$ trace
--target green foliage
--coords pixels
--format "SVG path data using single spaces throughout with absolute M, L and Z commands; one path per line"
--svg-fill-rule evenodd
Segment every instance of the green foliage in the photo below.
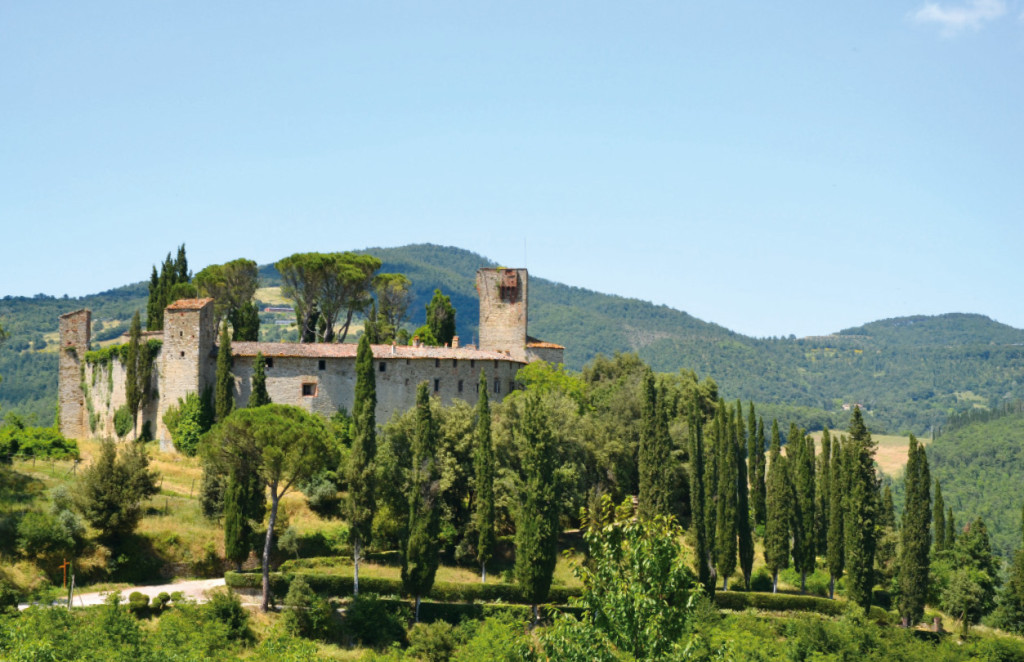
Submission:
M 787 465 L 790 470 L 793 490 L 792 507 L 792 520 L 793 542 L 792 554 L 795 568 L 801 575 L 801 586 L 803 590 L 806 575 L 814 570 L 816 556 L 815 551 L 815 458 L 814 441 L 795 425 L 791 427 L 790 439 L 787 448 Z
M 172 260 L 170 252 L 166 257 L 158 274 L 154 264 L 149 283 L 149 289 L 147 305 L 147 329 L 151 331 L 162 330 L 164 310 L 167 306 L 180 298 L 195 297 L 195 288 L 181 287 L 189 285 L 191 277 L 188 267 L 184 243 L 178 248 L 176 257 Z
M 422 381 L 417 387 L 416 406 L 416 432 L 413 440 L 409 495 L 409 515 L 407 547 L 402 557 L 402 580 L 406 591 L 418 599 L 430 591 L 439 562 L 440 504 L 440 488 L 438 467 L 436 463 L 437 443 L 437 433 L 430 409 L 428 384 Z
M 184 399 L 179 398 L 177 405 L 173 405 L 167 409 L 163 417 L 163 421 L 169 432 L 176 449 L 185 456 L 192 457 L 197 454 L 201 437 L 209 430 L 213 423 L 213 418 L 208 399 L 190 391 Z
M 855 407 L 851 418 L 849 443 L 843 446 L 845 456 L 844 463 L 848 478 L 848 489 L 845 503 L 844 526 L 846 585 L 848 598 L 867 611 L 870 607 L 874 582 L 874 565 L 876 545 L 876 528 L 878 513 L 877 479 L 874 466 L 875 445 L 863 421 L 859 407 Z
M 234 378 L 231 372 L 232 363 L 231 350 L 231 341 L 226 322 L 221 327 L 220 337 L 217 354 L 215 393 L 215 421 L 219 422 L 224 420 L 234 408 L 235 401 L 234 394 Z
M 375 272 L 381 267 L 381 261 L 376 257 L 349 252 L 339 253 L 298 253 L 285 258 L 275 264 L 282 282 L 282 294 L 293 300 L 302 342 L 335 342 L 335 326 L 341 313 L 346 312 L 338 342 L 344 342 L 354 314 L 367 308 L 370 301 L 370 288 Z
M 667 516 L 672 514 L 671 462 L 672 441 L 670 437 L 665 402 L 659 402 L 653 373 L 648 372 L 643 383 L 643 409 L 638 454 L 639 491 L 638 496 L 639 515 L 644 518 L 660 515 Z
M 251 388 L 248 403 L 248 407 L 256 407 L 271 403 L 271 399 L 267 390 L 266 384 L 265 359 L 262 352 L 258 352 L 253 362 L 251 381 Z
M 196 274 L 193 280 L 199 296 L 213 298 L 215 315 L 218 322 L 226 317 L 232 323 L 234 340 L 256 340 L 252 333 L 250 316 L 257 312 L 251 301 L 259 284 L 258 266 L 255 262 L 248 259 L 240 258 L 221 265 L 209 265 Z M 258 315 L 255 315 L 255 329 L 258 334 Z
M 248 611 L 243 607 L 239 598 L 236 594 L 230 591 L 214 590 L 209 593 L 207 602 L 204 609 L 212 618 L 226 627 L 226 636 L 230 641 L 249 642 L 254 638 L 250 625 L 250 617 Z
M 778 571 L 789 566 L 790 544 L 789 524 L 792 516 L 792 491 L 787 462 L 788 458 L 783 458 L 781 454 L 781 441 L 777 421 L 772 420 L 771 443 L 766 485 L 767 492 L 766 501 L 766 524 L 764 540 L 764 554 L 766 563 L 773 576 L 777 576 Z
M 138 617 L 145 615 L 148 611 L 150 600 L 149 596 L 137 591 L 130 593 L 128 607 L 129 611 Z
M 917 623 L 923 616 L 928 583 L 931 515 L 932 507 L 930 496 L 930 476 L 927 457 L 924 448 L 918 444 L 917 440 L 912 434 L 909 439 L 908 460 L 904 473 L 906 501 L 904 507 L 900 532 L 899 583 L 899 608 L 901 615 L 911 624 Z
M 716 416 L 716 449 L 717 477 L 718 481 L 716 503 L 716 540 L 715 545 L 717 574 L 723 579 L 723 590 L 727 588 L 728 577 L 735 571 L 737 559 L 737 459 L 735 422 L 732 418 L 725 402 L 720 399 Z
M 375 410 L 377 401 L 376 394 L 376 379 L 374 370 L 372 350 L 368 338 L 364 336 L 359 341 L 356 362 L 356 381 L 353 411 L 353 423 L 354 433 L 345 473 L 348 492 L 345 508 L 353 544 L 353 554 L 357 569 L 355 576 L 355 593 L 358 594 L 358 564 L 362 547 L 370 544 L 372 537 L 372 525 L 377 505 L 375 497 L 374 465 L 377 451 Z M 393 514 L 403 513 L 405 509 L 396 509 Z
M 407 276 L 397 273 L 383 273 L 377 275 L 373 281 L 373 291 L 376 298 L 376 308 L 378 316 L 377 325 L 381 343 L 387 343 L 395 340 L 407 317 L 410 303 L 412 299 L 411 282 Z
M 743 430 L 742 409 L 741 404 L 738 400 L 734 411 L 733 438 L 733 448 L 736 455 L 736 465 L 737 469 L 736 480 L 736 527 L 738 542 L 739 561 L 746 588 L 749 590 L 755 552 L 752 527 L 752 521 L 749 504 L 749 495 L 747 465 L 745 451 L 749 446 Z
M 431 623 L 416 623 L 407 633 L 409 644 L 408 654 L 419 660 L 423 660 L 427 662 L 447 662 L 451 657 L 459 643 L 455 629 L 449 623 L 442 621 Z
M 10 464 L 15 457 L 59 460 L 79 457 L 78 445 L 74 440 L 65 438 L 56 427 L 38 427 L 26 426 L 20 417 L 12 413 L 7 416 L 4 426 L 0 426 L 0 464 Z
M 449 346 L 456 332 L 456 310 L 449 297 L 442 294 L 440 289 L 435 289 L 433 296 L 426 306 L 426 324 L 429 328 L 435 342 L 434 344 Z M 427 342 L 424 338 L 420 337 L 422 341 Z
M 134 422 L 134 417 L 128 405 L 124 405 L 116 410 L 114 417 L 114 424 L 115 432 L 119 438 L 124 438 L 132 429 Z
M 705 514 L 706 498 L 704 476 L 704 453 L 702 416 L 699 411 L 697 402 L 695 397 L 691 402 L 689 417 L 691 522 L 691 529 L 694 533 L 694 553 L 696 569 L 699 583 L 707 590 L 713 590 L 713 578 L 711 574 L 711 565 L 706 535 Z
M 658 658 L 684 633 L 692 608 L 691 596 L 697 591 L 697 579 L 684 562 L 680 542 L 682 531 L 671 519 L 659 514 L 645 519 L 614 519 L 614 509 L 610 498 L 603 497 L 600 513 L 592 513 L 584 536 L 588 549 L 588 562 L 573 569 L 583 584 L 582 596 L 574 603 L 585 608 L 585 621 L 593 623 L 616 647 L 629 652 L 638 659 Z
M 142 503 L 158 492 L 157 473 L 149 470 L 149 458 L 143 446 L 137 442 L 129 442 L 119 454 L 113 441 L 105 440 L 101 443 L 99 456 L 82 472 L 75 486 L 74 499 L 75 506 L 90 525 L 97 529 L 101 539 L 112 542 L 133 532 L 142 516 Z
M 486 579 L 486 566 L 492 555 L 496 540 L 495 529 L 494 479 L 495 463 L 491 430 L 491 415 L 488 397 L 488 384 L 485 370 L 481 370 L 478 388 L 478 400 L 476 410 L 476 425 L 473 454 L 475 484 L 474 513 L 474 523 L 478 534 L 476 558 L 481 565 L 482 579 Z
M 235 410 L 204 437 L 202 450 L 205 464 L 226 473 L 235 470 L 241 475 L 252 474 L 259 477 L 261 492 L 269 496 L 271 503 L 262 559 L 263 581 L 263 597 L 262 608 L 265 612 L 269 607 L 269 565 L 278 507 L 281 497 L 309 480 L 319 464 L 331 460 L 331 449 L 326 443 L 327 432 L 321 419 L 297 407 L 277 404 L 272 404 L 261 407 Z
M 526 392 L 522 419 L 515 427 L 515 435 L 522 462 L 522 488 L 516 522 L 515 546 L 516 552 L 514 575 L 517 583 L 535 606 L 547 600 L 557 557 L 557 540 L 559 532 L 559 517 L 558 500 L 554 478 L 555 450 L 550 420 L 539 395 L 535 392 Z
M 946 507 L 955 506 L 955 513 L 968 520 L 982 516 L 991 527 L 992 544 L 997 553 L 1008 559 L 1020 544 L 1020 505 L 1024 500 L 1024 483 L 1019 478 L 1024 472 L 1024 414 L 1019 413 L 1005 416 L 992 420 L 973 423 L 943 435 L 929 445 L 928 450 L 933 476 L 940 481 Z
M 284 612 L 284 626 L 291 635 L 301 637 L 313 639 L 326 639 L 330 634 L 333 611 L 326 600 L 316 595 L 305 581 L 301 577 L 297 577 L 290 585 L 285 600 L 285 604 L 289 609 Z
M 405 638 L 404 617 L 391 608 L 384 602 L 374 597 L 359 596 L 352 600 L 346 609 L 342 627 L 346 636 L 362 645 L 370 647 L 383 647 L 395 642 L 403 642 Z

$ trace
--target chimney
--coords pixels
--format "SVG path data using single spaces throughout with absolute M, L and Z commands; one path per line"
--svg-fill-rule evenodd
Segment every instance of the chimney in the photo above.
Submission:
M 396 344 L 393 342 L 391 346 L 391 355 L 395 355 L 396 353 Z
M 453 349 L 455 349 L 459 348 L 459 338 L 456 334 L 452 339 L 451 345 Z

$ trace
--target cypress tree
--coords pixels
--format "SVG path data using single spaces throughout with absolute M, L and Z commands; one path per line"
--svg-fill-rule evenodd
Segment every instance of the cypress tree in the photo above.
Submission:
M 773 592 L 777 592 L 778 571 L 789 566 L 790 521 L 792 516 L 792 506 L 790 502 L 791 488 L 784 459 L 781 454 L 781 442 L 777 421 L 773 419 L 771 433 L 771 442 L 767 474 L 766 517 L 766 526 L 764 540 L 764 554 L 767 567 L 772 572 L 773 582 Z
M 752 491 L 756 525 L 765 526 L 767 517 L 766 494 L 766 467 L 764 418 L 758 418 L 757 431 L 754 447 L 758 450 L 755 455 L 756 467 L 752 475 L 753 481 Z
M 376 454 L 376 432 L 375 411 L 377 402 L 372 350 L 367 337 L 363 336 L 359 341 L 356 363 L 356 382 L 353 407 L 354 433 L 346 474 L 349 489 L 346 507 L 353 547 L 354 571 L 354 595 L 358 595 L 359 564 L 363 547 L 368 546 L 371 540 L 372 523 L 376 507 L 374 492 L 373 467 Z
M 478 535 L 477 550 L 477 559 L 481 566 L 481 581 L 486 582 L 486 565 L 491 556 L 495 541 L 494 520 L 495 516 L 494 495 L 494 458 L 491 434 L 491 418 L 488 397 L 488 387 L 485 371 L 481 370 L 478 389 L 476 443 L 474 451 L 475 485 L 476 489 L 475 509 L 475 522 Z
M 234 409 L 234 380 L 231 370 L 232 361 L 231 354 L 231 341 L 226 322 L 221 325 L 220 342 L 217 355 L 215 398 L 215 420 L 219 422 L 225 419 Z
M 272 403 L 266 387 L 265 359 L 261 352 L 258 352 L 254 360 L 251 379 L 251 388 L 248 403 L 248 408 L 257 407 Z
M 643 519 L 650 519 L 657 515 L 671 515 L 671 487 L 668 483 L 668 478 L 671 460 L 671 442 L 663 409 L 659 405 L 653 372 L 648 370 L 644 376 L 641 430 L 638 453 L 639 490 L 638 497 L 638 514 Z
M 936 477 L 935 482 L 935 491 L 933 517 L 934 523 L 934 551 L 939 552 L 946 549 L 945 540 L 946 531 L 945 518 L 945 506 L 942 495 L 939 481 Z
M 705 458 L 702 419 L 696 394 L 690 406 L 689 419 L 689 434 L 691 527 L 694 533 L 694 547 L 696 570 L 699 582 L 709 593 L 713 595 L 714 583 L 710 570 L 705 521 L 706 514 L 705 479 Z
M 879 528 L 895 530 L 896 526 L 895 508 L 890 485 L 886 484 L 883 489 L 879 514 L 878 523 Z
M 831 457 L 829 471 L 830 478 L 829 482 L 830 488 L 829 511 L 827 539 L 827 563 L 830 575 L 829 592 L 829 597 L 834 599 L 835 582 L 842 577 L 845 567 L 844 518 L 846 498 L 848 487 L 844 461 L 845 457 L 843 445 L 837 439 L 831 450 Z
M 159 307 L 160 299 L 160 282 L 156 267 L 153 265 L 148 289 L 147 310 L 147 330 L 153 331 L 162 329 L 162 311 Z
M 711 583 L 713 587 L 717 576 L 718 557 L 717 550 L 718 500 L 721 441 L 724 434 L 722 403 L 720 401 L 715 404 L 714 417 L 711 423 L 711 435 L 705 447 L 705 487 L 706 497 L 705 516 L 706 538 L 708 549 L 708 559 L 711 575 Z
M 831 462 L 832 446 L 830 432 L 827 427 L 822 431 L 821 450 L 816 459 L 816 477 L 817 481 L 815 514 L 816 550 L 817 555 L 825 555 L 827 551 L 827 540 L 830 496 Z
M 947 511 L 944 544 L 944 549 L 952 549 L 956 541 L 956 526 L 952 508 L 948 506 Z
M 229 319 L 233 332 L 232 339 L 236 341 L 259 341 L 259 328 L 260 324 L 257 306 L 252 301 L 248 301 L 229 313 Z
M 806 591 L 806 574 L 814 571 L 815 561 L 815 491 L 814 468 L 814 441 L 801 429 L 792 424 L 789 444 L 787 448 L 787 462 L 792 474 L 794 496 L 793 519 L 793 553 L 794 566 L 801 576 L 801 591 Z M 793 456 L 789 454 L 790 449 L 794 451 Z
M 763 525 L 765 518 L 765 503 L 764 478 L 762 466 L 764 461 L 763 425 L 762 425 L 760 438 L 757 433 L 757 421 L 753 402 L 750 402 L 748 411 L 747 466 L 747 472 L 750 484 L 749 493 L 754 525 Z
M 745 452 L 748 446 L 747 440 L 742 431 L 742 407 L 737 401 L 736 414 L 736 438 L 734 442 L 734 448 L 737 454 L 736 509 L 736 527 L 738 539 L 739 562 L 744 579 L 745 588 L 749 591 L 754 555 L 754 544 L 751 525 L 749 502 L 747 467 Z
M 924 449 L 914 436 L 909 436 L 908 461 L 904 473 L 906 498 L 901 525 L 901 541 L 899 565 L 899 582 L 900 592 L 898 604 L 904 627 L 908 627 L 920 621 L 923 616 L 929 577 L 929 553 L 930 539 L 929 532 L 932 510 L 929 493 L 930 475 L 927 458 Z
M 437 446 L 437 433 L 431 414 L 427 382 L 421 382 L 417 388 L 416 405 L 416 425 L 412 448 L 412 464 L 410 480 L 408 538 L 406 552 L 403 556 L 402 579 L 404 589 L 415 597 L 415 619 L 418 623 L 421 597 L 430 592 L 439 562 L 440 507 L 440 476 L 436 460 Z
M 717 441 L 719 464 L 717 493 L 716 552 L 716 561 L 717 571 L 723 580 L 722 590 L 728 590 L 728 579 L 735 572 L 737 559 L 737 453 L 734 446 L 735 426 L 733 417 L 729 414 L 727 406 L 724 401 L 720 401 L 721 431 Z
M 874 560 L 876 545 L 875 529 L 878 522 L 878 505 L 877 482 L 874 466 L 875 445 L 864 423 L 859 407 L 855 407 L 850 426 L 850 436 L 847 466 L 849 485 L 846 509 L 844 519 L 845 564 L 848 577 L 847 594 L 851 601 L 859 605 L 867 612 L 871 604 L 874 579 Z
M 240 573 L 242 563 L 246 560 L 251 549 L 251 539 L 252 529 L 244 513 L 244 494 L 245 486 L 236 476 L 236 471 L 230 471 L 228 479 L 227 487 L 224 493 L 224 531 L 225 557 L 236 564 L 236 568 Z
M 557 559 L 557 547 L 559 511 L 554 472 L 556 463 L 554 438 L 548 416 L 537 392 L 526 392 L 522 418 L 513 431 L 522 460 L 523 486 L 516 524 L 515 542 L 516 554 L 514 572 L 516 580 L 528 602 L 532 605 L 534 625 L 539 621 L 538 605 L 547 600 Z

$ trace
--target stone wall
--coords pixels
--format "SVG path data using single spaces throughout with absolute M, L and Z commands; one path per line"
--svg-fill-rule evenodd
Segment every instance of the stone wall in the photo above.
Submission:
M 87 400 L 86 409 L 86 434 L 79 438 L 117 438 L 114 423 L 114 416 L 117 410 L 127 403 L 126 388 L 126 366 L 117 358 L 112 357 L 110 361 L 96 364 L 85 362 L 80 390 Z M 157 417 L 159 409 L 159 398 L 158 394 L 160 354 L 154 360 L 150 391 L 155 397 L 141 407 L 137 416 L 136 433 L 141 435 L 144 425 L 148 422 L 153 432 L 157 431 Z M 132 437 L 131 432 L 125 438 Z
M 82 363 L 91 339 L 91 312 L 84 309 L 59 316 L 59 355 L 58 396 L 59 428 L 64 435 L 70 438 L 80 439 L 88 436 L 88 422 L 84 395 L 81 388 L 82 374 Z
M 417 386 L 422 381 L 427 381 L 432 396 L 440 397 L 445 406 L 457 399 L 476 404 L 480 370 L 486 371 L 490 398 L 499 401 L 514 388 L 514 378 L 522 363 L 511 360 L 480 360 L 417 358 L 377 358 L 374 364 L 378 405 L 376 412 L 377 423 L 383 425 L 395 415 L 403 413 L 414 405 Z M 294 405 L 328 417 L 341 408 L 352 412 L 356 377 L 354 358 L 275 357 L 265 370 L 268 392 L 273 402 Z M 236 357 L 232 370 L 235 377 L 236 407 L 246 407 L 251 389 L 253 357 Z
M 477 273 L 476 287 L 479 297 L 479 346 L 481 350 L 508 351 L 514 360 L 526 362 L 525 348 L 527 343 L 527 327 L 528 275 L 526 269 L 480 269 Z

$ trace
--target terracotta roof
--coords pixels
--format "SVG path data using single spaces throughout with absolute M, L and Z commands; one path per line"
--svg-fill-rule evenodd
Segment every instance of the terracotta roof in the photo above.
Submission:
M 355 358 L 358 345 L 353 343 L 278 343 L 238 342 L 231 343 L 232 356 L 254 356 L 261 351 L 265 357 L 345 358 Z M 431 359 L 494 360 L 514 361 L 509 354 L 502 352 L 476 349 L 468 347 L 452 348 L 423 346 L 419 347 L 383 345 L 371 345 L 374 359 Z
M 527 341 L 526 348 L 551 349 L 565 349 L 565 347 L 554 343 L 547 342 L 531 337 L 527 337 Z
M 201 298 L 197 299 L 181 299 L 174 302 L 166 307 L 166 310 L 198 310 L 213 302 L 213 298 Z
M 85 312 L 89 312 L 88 309 L 83 308 L 77 310 L 60 315 L 59 318 L 65 318 L 73 316 Z

